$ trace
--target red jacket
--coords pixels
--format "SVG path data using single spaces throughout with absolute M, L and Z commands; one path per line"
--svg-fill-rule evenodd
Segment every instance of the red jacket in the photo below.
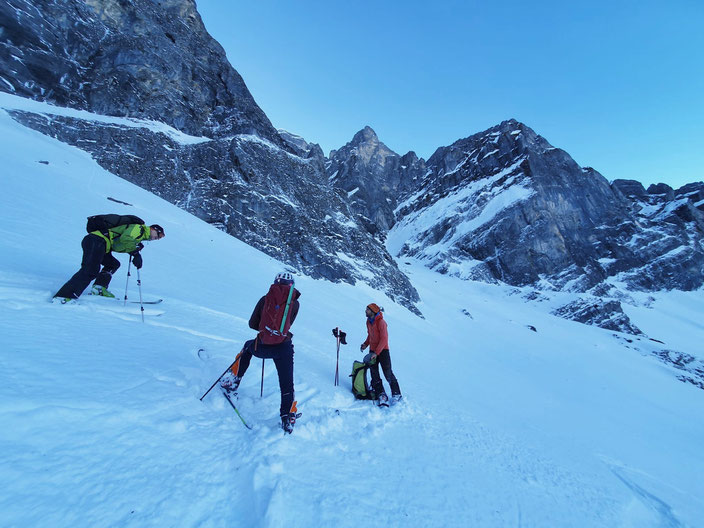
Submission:
M 371 323 L 367 318 L 367 326 L 368 336 L 363 345 L 365 349 L 368 345 L 371 351 L 379 355 L 384 350 L 389 349 L 387 325 L 383 317 L 383 312 L 378 312 Z

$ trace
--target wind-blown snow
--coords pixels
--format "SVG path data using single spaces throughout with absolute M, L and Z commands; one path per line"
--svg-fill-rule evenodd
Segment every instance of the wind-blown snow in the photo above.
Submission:
M 327 526 L 496 527 L 500 526 L 611 527 L 701 526 L 704 515 L 704 424 L 701 419 L 704 391 L 676 380 L 676 370 L 652 357 L 664 345 L 552 317 L 540 302 L 526 303 L 512 289 L 441 276 L 408 259 L 400 263 L 421 295 L 422 320 L 364 284 L 353 286 L 298 277 L 302 308 L 293 328 L 296 350 L 295 379 L 301 417 L 292 436 L 284 436 L 278 427 L 279 393 L 273 363 L 265 362 L 264 395 L 259 398 L 261 363 L 255 359 L 243 382 L 237 405 L 254 430 L 246 430 L 216 390 L 200 402 L 199 397 L 233 360 L 243 341 L 254 336 L 246 324 L 252 309 L 282 264 L 99 167 L 88 154 L 18 125 L 0 109 L 2 176 L 0 239 L 0 480 L 0 526 L 59 526 L 300 527 Z M 147 306 L 144 324 L 137 304 L 83 297 L 76 306 L 51 304 L 48 299 L 79 266 L 86 215 L 107 212 L 135 214 L 165 227 L 167 238 L 147 245 L 140 277 L 143 297 L 164 299 L 163 304 Z M 405 401 L 385 411 L 352 399 L 348 374 L 365 336 L 363 306 L 373 301 L 385 306 L 394 366 Z M 640 328 L 671 346 L 696 355 L 704 338 L 702 291 L 656 295 L 654 303 L 628 314 Z M 347 331 L 349 344 L 340 348 L 340 387 L 333 387 L 336 353 L 332 327 Z M 125 294 L 125 265 L 116 273 L 111 288 L 121 297 Z M 127 295 L 139 299 L 134 269 Z M 135 204 L 131 207 L 106 200 L 108 196 Z

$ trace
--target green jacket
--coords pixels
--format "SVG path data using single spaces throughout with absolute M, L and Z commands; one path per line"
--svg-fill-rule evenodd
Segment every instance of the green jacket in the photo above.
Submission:
M 113 251 L 123 253 L 130 253 L 136 250 L 138 244 L 143 241 L 150 239 L 150 230 L 149 226 L 141 224 L 132 224 L 114 227 L 108 231 L 108 236 L 98 230 L 90 233 L 102 237 L 106 242 L 106 253 Z

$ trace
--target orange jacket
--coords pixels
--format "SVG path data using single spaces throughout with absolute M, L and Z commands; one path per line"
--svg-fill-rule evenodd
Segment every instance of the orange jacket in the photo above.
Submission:
M 373 322 L 370 322 L 367 318 L 367 328 L 368 334 L 367 338 L 363 344 L 363 349 L 370 345 L 370 350 L 379 355 L 384 349 L 389 349 L 387 325 L 383 317 L 383 313 L 379 311 L 374 318 Z

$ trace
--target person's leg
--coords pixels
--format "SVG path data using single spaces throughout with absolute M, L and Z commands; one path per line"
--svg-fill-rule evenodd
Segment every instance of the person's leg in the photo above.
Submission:
M 96 279 L 94 284 L 97 286 L 101 286 L 107 289 L 114 273 L 120 268 L 120 262 L 110 252 L 105 254 L 102 260 L 102 269 Z
M 385 394 L 385 392 L 379 371 L 379 362 L 377 358 L 377 362 L 369 366 L 369 370 L 371 377 L 371 384 L 377 400 L 381 394 Z
M 105 240 L 98 236 L 89 234 L 82 241 L 83 256 L 80 270 L 73 275 L 59 290 L 54 297 L 77 299 L 85 289 L 98 275 L 101 263 L 105 254 Z
M 229 392 L 237 393 L 238 388 L 241 380 L 249 366 L 252 356 L 252 345 L 255 340 L 248 340 L 243 346 L 243 347 L 236 357 L 235 361 L 228 372 L 222 376 L 220 383 L 221 387 Z
M 391 388 L 392 396 L 399 395 L 401 394 L 400 388 L 397 380 L 392 370 L 392 367 L 389 350 L 385 349 L 378 357 L 378 363 L 380 364 L 385 377 Z
M 248 340 L 244 345 L 242 349 L 236 358 L 236 360 L 231 370 L 233 374 L 239 378 L 242 378 L 246 372 L 250 364 L 252 357 L 253 345 L 255 340 Z
M 292 341 L 286 341 L 278 346 L 279 349 L 273 358 L 277 371 L 281 395 L 280 415 L 286 415 L 290 413 L 293 405 L 295 392 L 294 387 L 293 373 L 294 365 L 294 349 Z

